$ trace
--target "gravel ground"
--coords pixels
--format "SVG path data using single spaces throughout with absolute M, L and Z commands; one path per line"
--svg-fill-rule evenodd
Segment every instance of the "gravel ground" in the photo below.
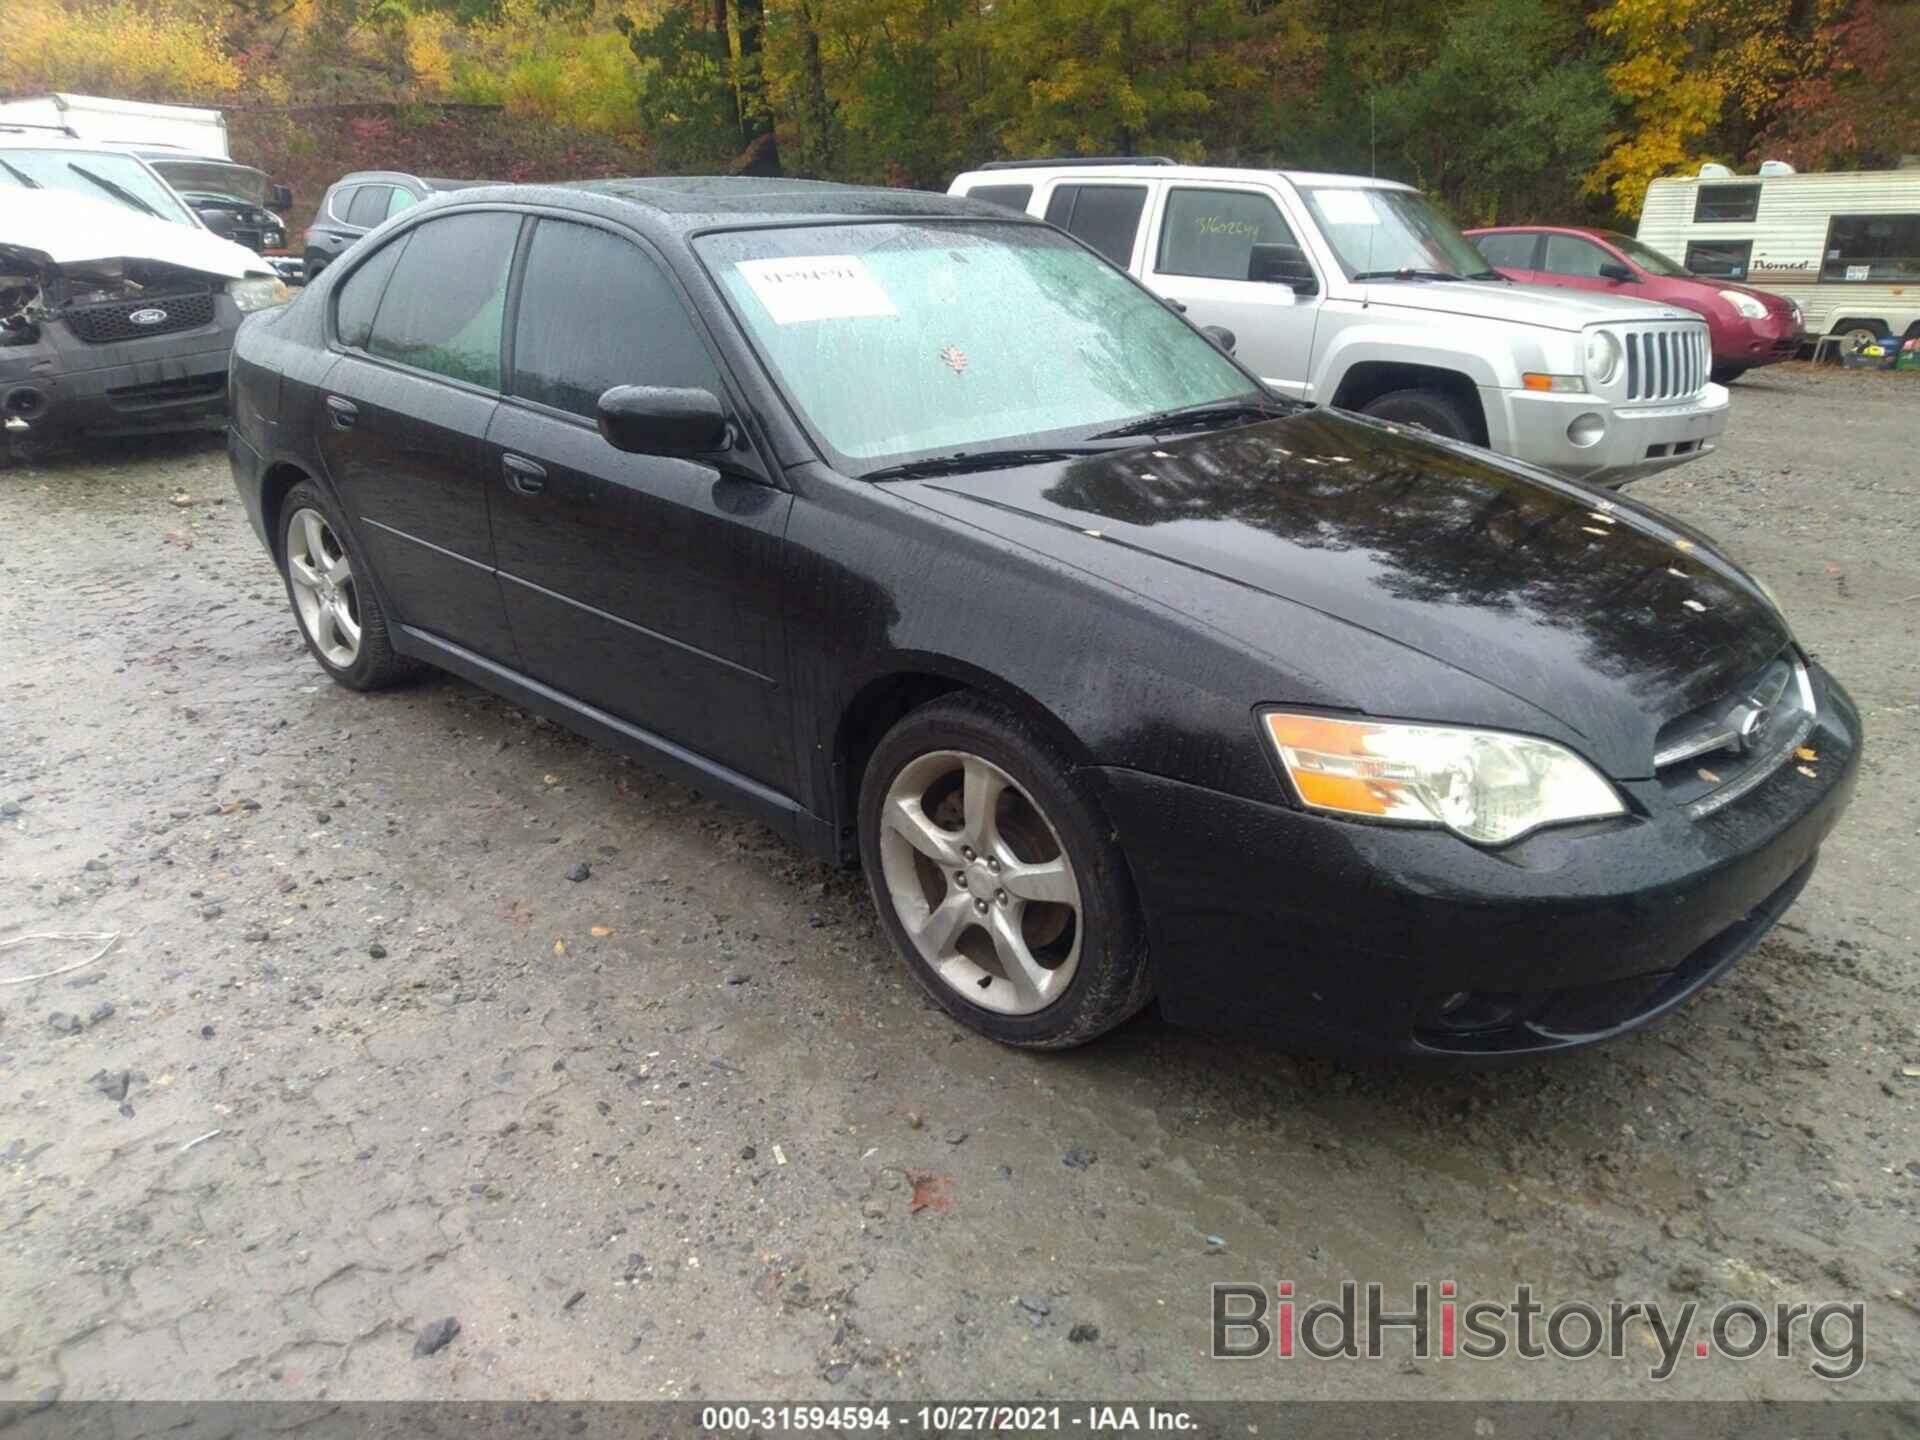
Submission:
M 1289 1058 L 1253 1038 L 1186 1034 L 1149 1017 L 1071 1055 L 1010 1053 L 955 1027 L 926 1004 L 877 934 L 862 886 L 699 796 L 444 676 L 371 698 L 330 686 L 303 652 L 278 581 L 247 527 L 216 441 L 170 438 L 0 464 L 0 932 L 121 932 L 112 952 L 69 975 L 0 988 L 0 1397 L 1007 1397 L 1821 1396 L 1836 1390 L 1796 1358 L 1683 1360 L 1660 1388 L 1647 1381 L 1656 1342 L 1635 1322 L 1625 1362 L 1411 1361 L 1403 1339 L 1385 1362 L 1209 1361 L 1209 1282 L 1294 1283 L 1302 1301 L 1374 1279 L 1404 1303 L 1416 1281 L 1456 1281 L 1463 1302 L 1531 1283 L 1544 1301 L 1859 1302 L 1867 1361 L 1849 1396 L 1920 1396 L 1920 1020 L 1913 964 L 1920 924 L 1920 432 L 1913 381 L 1789 365 L 1740 384 L 1725 448 L 1636 491 L 1708 528 L 1775 586 L 1805 642 L 1853 689 L 1871 737 L 1858 799 L 1788 921 L 1725 980 L 1659 1030 L 1558 1062 L 1472 1072 Z M 95 947 L 34 941 L 0 951 L 0 980 L 72 963 Z

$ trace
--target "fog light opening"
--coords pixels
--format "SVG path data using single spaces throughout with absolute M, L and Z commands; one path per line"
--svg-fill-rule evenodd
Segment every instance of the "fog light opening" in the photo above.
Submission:
M 18 386 L 8 392 L 0 403 L 0 408 L 6 415 L 24 420 L 38 414 L 45 408 L 46 398 L 43 392 L 31 386 Z
M 1586 412 L 1575 418 L 1567 427 L 1567 437 L 1574 446 L 1585 449 L 1597 443 L 1605 436 L 1606 424 L 1603 416 L 1594 412 Z

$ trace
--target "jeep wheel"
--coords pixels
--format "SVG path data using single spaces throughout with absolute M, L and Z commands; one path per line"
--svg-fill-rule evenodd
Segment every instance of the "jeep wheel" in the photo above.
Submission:
M 1406 425 L 1445 438 L 1471 443 L 1475 441 L 1475 426 L 1461 401 L 1445 391 L 1432 388 L 1413 388 L 1389 392 L 1361 406 L 1360 413 L 1376 418 Z

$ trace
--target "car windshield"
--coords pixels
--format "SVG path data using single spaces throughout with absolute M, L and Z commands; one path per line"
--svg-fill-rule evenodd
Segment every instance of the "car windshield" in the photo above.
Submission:
M 1460 229 L 1424 196 L 1414 191 L 1365 187 L 1316 186 L 1301 190 L 1307 204 L 1349 277 L 1390 278 L 1400 274 L 1480 279 L 1493 275 L 1486 260 Z
M 153 160 L 152 165 L 172 187 L 184 195 L 234 201 L 253 206 L 266 207 L 270 201 L 271 179 L 266 173 L 246 166 L 170 160 Z
M 195 225 L 195 221 L 173 192 L 139 161 L 124 154 L 78 150 L 0 147 L 0 187 L 53 189 L 113 201 L 137 212 L 182 224 Z
M 1676 261 L 1632 237 L 1616 232 L 1604 232 L 1604 238 L 1636 265 L 1654 275 L 1675 278 L 1697 278 Z
M 724 232 L 702 236 L 695 245 L 751 339 L 815 437 L 858 473 L 883 468 L 879 462 L 942 454 L 1043 447 L 1088 440 L 1125 422 L 1183 407 L 1264 398 L 1241 370 L 1169 309 L 1108 263 L 1053 229 L 1031 224 L 900 221 L 837 226 Z

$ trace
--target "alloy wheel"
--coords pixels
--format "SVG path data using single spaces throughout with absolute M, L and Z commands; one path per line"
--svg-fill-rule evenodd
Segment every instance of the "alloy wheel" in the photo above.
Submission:
M 362 634 L 361 612 L 349 557 L 323 514 L 309 507 L 293 512 L 286 530 L 286 558 L 296 611 L 309 638 L 328 664 L 340 669 L 350 668 L 358 657 Z
M 1061 998 L 1080 963 L 1083 926 L 1081 891 L 1074 867 L 1054 827 L 1032 797 L 1009 774 L 980 755 L 946 749 L 921 755 L 903 767 L 889 786 L 880 817 L 879 849 L 886 892 L 910 941 L 934 973 L 957 994 L 982 1008 L 1010 1015 L 1031 1015 Z

